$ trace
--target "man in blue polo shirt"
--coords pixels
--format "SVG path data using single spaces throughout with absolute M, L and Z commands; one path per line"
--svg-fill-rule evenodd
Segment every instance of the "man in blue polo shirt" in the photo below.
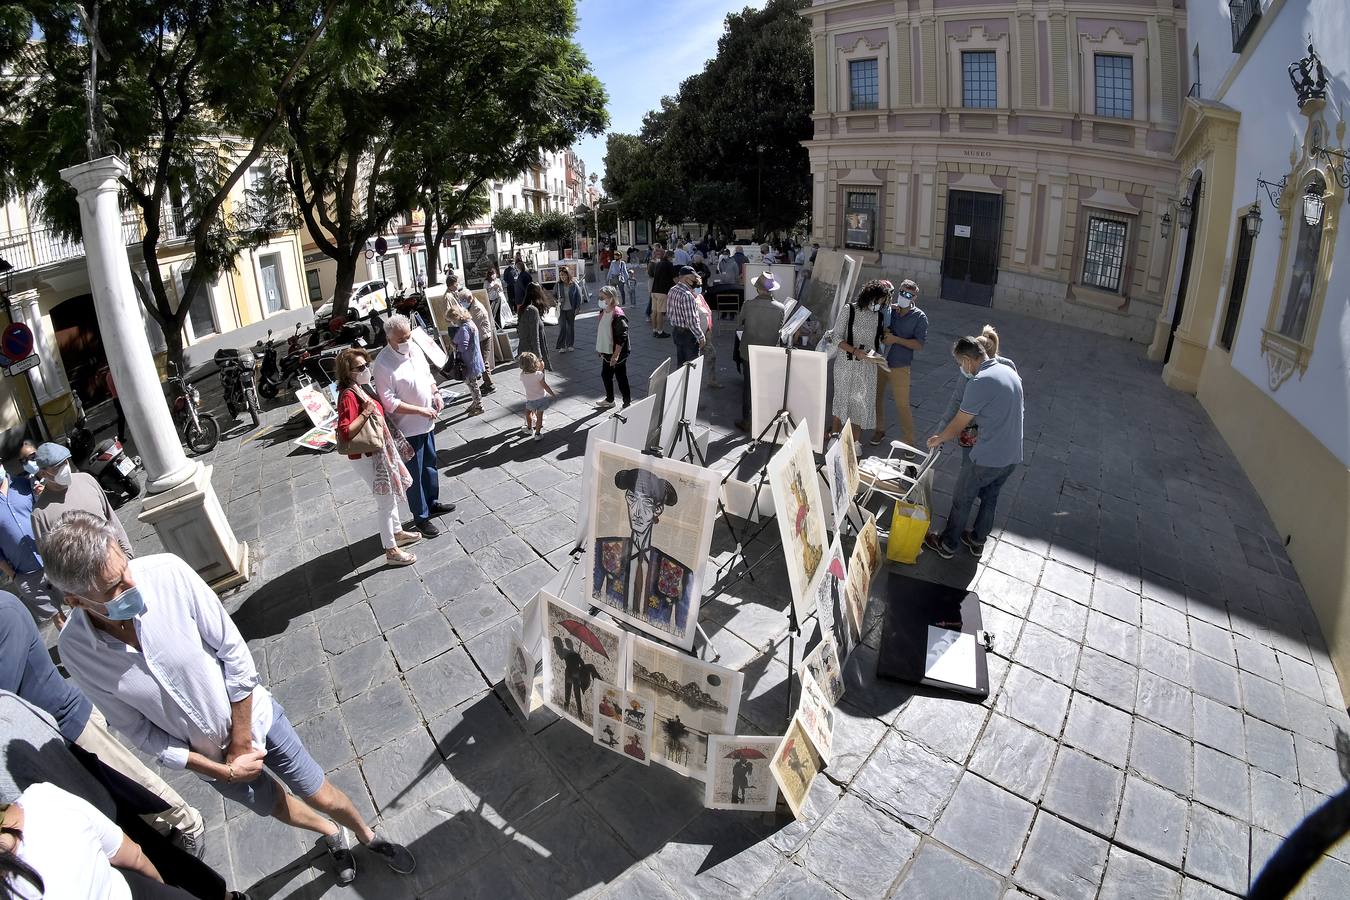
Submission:
M 37 622 L 55 618 L 58 629 L 64 625 L 65 618 L 59 607 L 60 601 L 46 580 L 42 561 L 37 551 L 32 524 L 34 504 L 33 486 L 28 476 L 11 479 L 7 471 L 0 466 L 0 572 L 8 582 L 7 587 L 19 597 Z
M 961 541 L 976 556 L 980 555 L 992 527 L 999 493 L 1003 485 L 1023 459 L 1023 390 L 1020 378 L 1013 368 L 988 357 L 980 343 L 972 336 L 956 340 L 953 353 L 963 378 L 970 379 L 958 412 L 941 433 L 931 436 L 926 443 L 930 449 L 957 438 L 965 427 L 975 421 L 979 427 L 977 442 L 963 462 L 953 496 L 953 504 L 942 534 L 929 532 L 923 544 L 944 559 L 952 558 Z M 972 508 L 978 498 L 980 509 L 969 531 L 964 530 Z
M 888 384 L 898 417 L 901 430 L 901 441 L 914 446 L 914 427 L 910 401 L 910 374 L 914 353 L 923 348 L 928 333 L 928 320 L 926 314 L 915 305 L 919 290 L 918 286 L 913 280 L 904 280 L 893 297 L 892 302 L 886 314 L 886 325 L 883 339 L 889 372 L 878 369 L 876 394 L 875 429 L 871 441 L 871 445 L 879 445 L 885 438 L 885 394 Z

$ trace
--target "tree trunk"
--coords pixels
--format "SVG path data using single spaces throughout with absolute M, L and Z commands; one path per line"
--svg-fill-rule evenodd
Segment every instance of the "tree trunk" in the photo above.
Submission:
M 337 258 L 336 283 L 333 300 L 333 316 L 345 315 L 348 308 L 353 290 L 356 272 L 357 261 L 362 253 L 359 249 L 357 253 Z
M 425 247 L 427 270 L 427 288 L 440 284 L 441 278 L 439 249 L 439 244 L 434 238 L 434 216 L 428 211 L 424 216 L 423 233 Z
M 182 330 L 182 323 L 171 319 L 166 323 L 159 325 L 165 341 L 167 361 L 173 365 L 180 374 L 186 375 L 186 368 L 183 356 L 184 348 Z

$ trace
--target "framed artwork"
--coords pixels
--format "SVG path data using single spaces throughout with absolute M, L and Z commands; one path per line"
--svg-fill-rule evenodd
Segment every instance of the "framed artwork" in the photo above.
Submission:
M 880 570 L 882 560 L 875 514 L 868 512 L 864 525 L 860 530 L 854 550 L 855 559 L 861 551 L 861 557 L 868 570 L 867 578 L 869 583 Z
M 872 581 L 880 566 L 880 551 L 875 522 L 875 515 L 869 513 L 866 523 L 860 531 L 850 558 L 845 592 L 846 614 L 851 631 L 860 641 Z
M 331 428 L 315 426 L 293 442 L 297 446 L 307 449 L 323 452 L 333 449 L 336 445 L 336 438 L 335 433 Z
M 786 392 L 787 408 L 795 423 L 807 425 L 813 451 L 824 453 L 824 435 L 827 407 L 826 402 L 827 358 L 825 353 L 808 350 L 791 350 L 790 383 Z M 758 436 L 770 424 L 784 402 L 784 382 L 789 376 L 787 361 L 788 351 L 784 348 L 753 346 L 748 348 L 751 379 L 751 435 Z
M 825 468 L 831 494 L 831 506 L 835 531 L 840 531 L 847 514 L 849 503 L 856 494 L 860 484 L 860 475 L 856 444 L 852 429 L 852 423 L 850 419 L 844 423 L 841 434 L 825 453 Z
M 816 586 L 823 570 L 828 539 L 823 506 L 810 440 L 805 423 L 801 423 L 794 430 L 787 443 L 776 452 L 766 467 L 784 552 L 797 622 L 802 623 L 814 607 Z
M 662 459 L 607 441 L 597 441 L 591 451 L 593 480 L 585 489 L 592 490 L 590 522 L 582 572 L 587 578 L 588 601 L 642 631 L 687 650 L 692 650 L 720 485 L 716 472 L 674 460 Z
M 633 637 L 629 665 L 628 690 L 651 701 L 652 755 L 655 760 L 682 774 L 703 780 L 706 774 L 709 735 L 730 733 L 735 730 L 743 683 L 743 673 L 706 662 L 640 637 Z
M 618 684 L 625 677 L 626 667 L 625 655 L 627 636 L 617 628 L 570 606 L 556 597 L 540 592 L 540 614 L 543 618 L 544 689 L 545 705 L 567 719 L 589 731 L 593 728 L 593 698 L 601 683 Z
M 769 764 L 782 740 L 780 736 L 750 736 L 710 735 L 708 747 L 708 773 L 705 783 L 705 808 L 771 812 L 776 808 L 779 792 L 778 786 L 769 770 Z
M 851 624 L 848 616 L 846 595 L 848 575 L 846 558 L 843 553 L 840 537 L 836 534 L 829 550 L 825 565 L 825 570 L 818 584 L 816 599 L 817 616 L 822 627 L 823 637 L 833 637 L 840 662 L 845 662 L 858 641 L 859 636 Z
M 822 638 L 812 652 L 805 657 L 798 675 L 804 681 L 813 679 L 831 704 L 836 704 L 846 691 L 842 675 L 842 667 L 834 637 L 828 633 L 822 633 Z
M 595 743 L 645 766 L 650 764 L 652 731 L 650 701 L 611 684 L 600 683 L 593 696 L 593 739 Z
M 605 440 L 641 451 L 648 446 L 647 438 L 657 405 L 655 397 L 649 396 L 633 403 L 625 410 L 615 410 L 587 431 L 587 442 L 580 484 L 589 485 L 592 479 L 592 447 L 598 440 Z M 584 548 L 589 528 L 593 496 L 593 491 L 583 490 L 581 494 L 576 533 L 576 549 Z
M 533 707 L 533 688 L 535 672 L 535 659 L 525 647 L 521 635 L 517 634 L 512 637 L 508 650 L 506 674 L 504 679 L 506 688 L 517 708 L 527 719 Z
M 470 290 L 478 290 L 483 288 L 493 260 L 496 256 L 496 235 L 492 230 L 483 233 L 465 236 L 460 241 L 461 258 L 464 262 L 465 275 L 464 286 Z
M 800 679 L 801 692 L 796 717 L 824 759 L 829 759 L 834 723 L 834 713 L 833 704 L 813 678 Z
M 794 716 L 771 761 L 771 771 L 793 815 L 800 820 L 811 783 L 823 767 L 823 760 L 819 750 L 815 747 L 798 717 Z
M 338 418 L 337 413 L 323 390 L 313 385 L 306 385 L 297 390 L 295 394 L 314 427 L 332 430 L 335 426 Z

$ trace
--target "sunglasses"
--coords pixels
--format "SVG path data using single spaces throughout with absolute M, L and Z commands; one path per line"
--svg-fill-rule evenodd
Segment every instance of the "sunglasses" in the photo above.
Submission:
M 361 372 L 367 370 L 369 366 L 365 363 L 364 363 L 357 366 L 353 366 L 352 369 L 353 372 Z

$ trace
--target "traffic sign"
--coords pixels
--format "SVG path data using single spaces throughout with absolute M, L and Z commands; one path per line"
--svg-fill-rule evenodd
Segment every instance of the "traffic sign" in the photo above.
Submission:
M 17 375 L 36 367 L 39 365 L 39 357 L 35 354 L 28 356 L 13 363 L 6 367 L 5 370 L 8 375 Z
M 23 323 L 15 322 L 6 327 L 0 337 L 0 351 L 10 360 L 22 360 L 32 354 L 34 345 L 34 337 L 31 328 Z

